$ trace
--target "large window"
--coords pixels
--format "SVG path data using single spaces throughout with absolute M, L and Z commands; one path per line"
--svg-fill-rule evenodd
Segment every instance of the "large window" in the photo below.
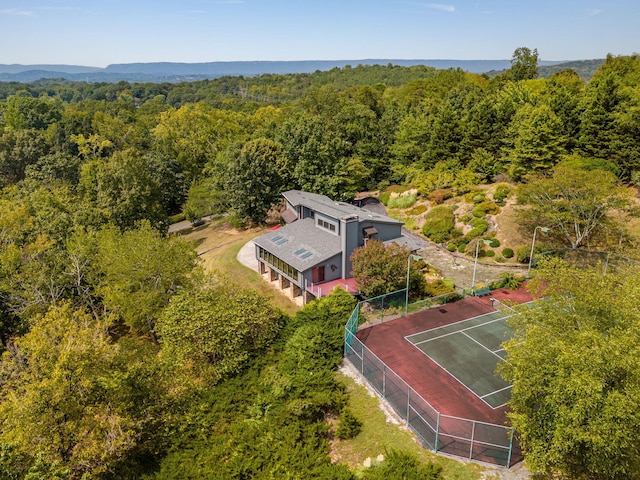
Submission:
M 261 247 L 259 247 L 259 257 L 272 266 L 291 279 L 297 283 L 298 281 L 298 272 L 295 268 Z

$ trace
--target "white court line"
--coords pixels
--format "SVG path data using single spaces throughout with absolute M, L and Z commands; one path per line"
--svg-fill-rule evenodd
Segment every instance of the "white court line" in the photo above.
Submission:
M 471 321 L 480 318 L 496 314 L 497 313 L 504 313 L 497 311 L 492 312 L 480 315 L 448 324 L 442 326 L 429 329 L 413 334 L 404 337 L 413 344 L 409 338 L 423 334 L 432 331 L 459 324 Z M 496 320 L 508 318 L 513 315 L 506 315 Z
M 484 326 L 500 321 L 504 320 L 509 317 L 503 317 L 501 318 L 495 319 L 481 324 L 475 325 L 465 328 L 444 334 L 437 337 L 432 338 L 419 342 L 415 343 L 410 340 L 410 337 L 415 336 L 431 331 L 447 327 L 448 325 L 436 328 L 408 336 L 405 337 L 406 340 L 417 346 L 431 341 L 436 340 L 455 334 L 460 333 L 464 333 L 465 331 Z M 453 323 L 449 325 L 454 325 Z
M 464 331 L 459 331 L 465 336 L 470 339 L 488 352 L 497 357 L 498 357 L 499 360 L 504 362 L 504 359 L 488 348 L 483 344 L 475 339 L 469 335 Z

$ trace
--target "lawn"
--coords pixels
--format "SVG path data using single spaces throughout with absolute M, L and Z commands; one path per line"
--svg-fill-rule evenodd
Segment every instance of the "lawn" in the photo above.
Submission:
M 292 301 L 262 280 L 257 272 L 241 264 L 237 259 L 237 254 L 246 243 L 264 233 L 266 229 L 255 229 L 239 230 L 234 228 L 223 218 L 219 218 L 199 227 L 183 230 L 180 234 L 189 241 L 193 242 L 206 270 L 210 272 L 217 272 L 227 277 L 232 281 L 241 285 L 254 289 L 264 296 L 272 299 L 272 304 L 289 315 L 293 315 L 300 309 Z

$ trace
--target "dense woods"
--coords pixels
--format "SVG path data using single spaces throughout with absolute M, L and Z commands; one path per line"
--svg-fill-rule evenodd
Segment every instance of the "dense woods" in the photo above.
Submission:
M 589 241 L 622 245 L 618 231 L 612 241 L 609 212 L 627 206 L 626 189 L 640 183 L 640 56 L 609 57 L 588 82 L 570 69 L 537 79 L 537 51 L 517 50 L 512 69 L 494 77 L 426 67 L 360 66 L 302 75 L 238 77 L 179 84 L 93 84 L 47 81 L 30 84 L 0 83 L 0 337 L 3 354 L 0 366 L 0 478 L 354 478 L 350 469 L 329 459 L 327 415 L 340 415 L 346 395 L 333 373 L 341 358 L 342 327 L 355 301 L 343 292 L 309 305 L 290 319 L 253 293 L 201 270 L 192 245 L 166 233 L 172 218 L 229 212 L 233 225 L 262 224 L 283 190 L 295 188 L 347 200 L 362 191 L 384 190 L 394 184 L 411 185 L 420 196 L 470 193 L 479 183 L 506 182 L 520 186 L 519 200 L 531 206 L 524 221 L 530 225 L 553 224 L 557 243 L 574 249 Z M 411 460 L 394 453 L 390 458 L 411 464 Z M 438 224 L 437 234 L 453 231 Z

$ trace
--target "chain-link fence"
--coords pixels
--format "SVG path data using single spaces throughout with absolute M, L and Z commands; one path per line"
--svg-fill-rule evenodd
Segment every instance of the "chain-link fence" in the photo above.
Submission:
M 441 414 L 403 380 L 359 340 L 352 325 L 345 329 L 345 358 L 389 404 L 395 411 L 419 437 L 424 446 L 433 450 L 472 460 L 485 462 L 510 468 L 514 456 L 513 428 L 445 415 Z M 354 318 L 353 313 L 349 323 Z
M 407 305 L 406 289 L 396 291 L 361 301 L 358 306 L 360 315 L 364 321 L 370 325 L 382 323 L 391 320 L 402 317 L 408 313 L 414 313 L 453 302 L 465 297 L 464 290 L 460 289 L 441 295 L 420 300 Z

